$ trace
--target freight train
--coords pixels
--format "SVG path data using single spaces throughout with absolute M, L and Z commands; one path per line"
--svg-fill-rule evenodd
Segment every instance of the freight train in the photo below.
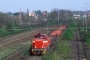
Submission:
M 35 55 L 39 54 L 43 54 L 42 55 L 46 53 L 47 51 L 53 44 L 54 43 L 52 43 L 54 39 L 55 41 L 55 38 L 60 36 L 62 34 L 63 30 L 65 30 L 67 26 L 68 25 L 64 25 L 62 26 L 58 29 L 52 32 L 49 36 L 45 34 L 41 34 L 39 33 L 36 35 L 34 37 L 32 41 L 32 43 L 31 47 L 30 52 Z

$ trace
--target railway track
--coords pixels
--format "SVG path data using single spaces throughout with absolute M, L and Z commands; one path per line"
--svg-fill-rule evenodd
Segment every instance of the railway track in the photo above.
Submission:
M 19 60 L 43 60 L 43 56 L 29 56 L 25 58 L 23 58 Z M 55 44 L 57 37 L 54 40 L 53 42 L 54 43 L 53 46 L 50 47 L 50 49 L 47 51 L 46 55 L 48 55 L 48 52 L 54 51 L 56 48 L 55 48 L 57 46 Z M 62 37 L 63 34 L 61 36 Z M 51 32 L 49 34 L 50 34 Z M 49 57 L 49 56 L 48 56 Z
M 27 60 L 42 60 L 42 56 L 33 56 L 29 57 L 29 59 Z
M 13 44 L 19 44 L 23 42 L 25 42 L 31 39 L 34 35 L 35 34 L 37 34 L 39 32 L 44 32 L 44 30 L 42 29 L 38 29 L 40 30 L 31 31 L 33 32 L 28 32 L 27 35 L 25 35 L 21 37 L 19 35 L 19 38 L 15 39 L 11 38 L 14 40 L 8 40 L 10 41 L 4 40 L 4 42 L 3 40 L 4 44 L 2 42 L 3 46 L 1 47 L 0 48 L 0 49 L 3 48 L 7 47 Z M 16 60 L 17 57 L 21 56 L 23 51 L 24 51 L 27 46 L 22 46 L 25 48 L 20 48 L 20 50 L 18 50 L 10 54 L 4 58 L 0 59 L 3 60 L 14 60 L 15 59 Z M 5 42 L 6 42 L 6 43 L 5 44 Z
M 26 31 L 28 32 L 24 32 L 19 34 L 8 36 L 2 37 L 0 38 L 0 42 L 12 40 L 14 38 L 18 38 L 28 34 L 31 32 L 34 32 L 32 31 Z M 38 30 L 38 29 L 37 28 L 37 30 Z
M 22 38 L 20 36 L 20 39 L 10 42 L 8 43 L 11 43 L 5 46 L 5 47 L 9 46 L 13 44 L 19 43 L 19 44 L 28 40 L 29 39 L 30 40 L 33 36 L 39 32 L 44 33 L 45 33 L 45 29 L 38 29 L 40 30 L 36 30 L 32 32 L 28 32 L 28 35 L 27 35 Z M 14 52 L 10 54 L 4 58 L 0 59 L 1 60 L 16 60 L 21 57 L 22 54 L 25 49 L 27 46 L 24 46 L 25 48 L 23 48 Z M 11 40 L 10 39 L 10 41 L 11 41 Z M 7 44 L 7 43 L 6 42 L 6 44 Z M 17 53 L 17 51 L 18 51 L 18 52 Z
M 14 43 L 19 41 L 23 41 L 24 39 L 25 38 L 29 36 L 31 36 L 35 34 L 37 34 L 37 32 L 41 32 L 46 30 L 46 28 L 39 28 L 33 31 L 29 31 L 22 33 L 13 35 L 2 37 L 0 37 L 0 48 L 4 47 L 9 44 L 14 42 Z M 54 29 L 53 27 L 52 29 Z
M 8 40 L 12 38 L 13 36 L 13 38 L 21 35 L 26 34 L 31 31 L 27 31 L 19 33 L 6 36 L 2 37 L 0 37 L 0 41 Z M 7 40 L 7 38 L 8 38 L 8 39 Z
M 41 32 L 45 30 L 41 29 L 41 31 L 39 28 L 38 30 L 30 31 L 32 32 L 29 31 L 24 34 L 21 34 L 13 37 L 7 38 L 9 40 L 6 40 L 0 41 L 0 48 L 2 48 L 6 46 L 8 46 L 12 44 L 19 43 L 26 41 L 30 38 L 32 38 L 30 37 L 34 35 L 38 32 Z
M 2 43 L 4 44 L 1 48 L 4 47 L 5 45 L 6 47 L 14 43 L 15 44 L 15 43 L 20 43 L 27 40 L 30 39 L 31 36 L 34 36 L 34 34 L 33 33 L 37 34 L 36 33 L 38 33 L 38 32 L 45 32 L 45 29 L 39 29 L 39 30 L 36 30 L 32 32 L 29 32 L 24 35 L 23 38 L 21 37 L 20 36 L 17 39 L 14 39 L 15 37 L 12 38 L 11 40 L 4 40 L 4 41 L 1 41 Z M 12 54 L 10 54 L 10 57 L 8 57 L 9 55 L 7 56 L 7 58 L 5 58 L 0 60 L 12 60 L 13 59 L 13 60 L 17 60 L 16 58 L 19 58 L 19 56 L 21 56 L 22 55 L 23 50 L 25 50 L 25 48 L 20 49 L 20 51 L 18 53 L 13 53 L 13 55 Z M 29 57 L 32 58 L 33 56 Z M 39 60 L 42 58 L 40 57 Z M 21 36 L 24 34 L 21 34 Z M 14 39 L 13 41 L 12 39 Z M 35 32 L 37 32 L 35 33 Z M 5 42 L 3 43 L 3 42 Z M 26 35 L 26 36 L 25 36 Z M 7 43 L 6 42 L 7 42 Z M 5 43 L 5 44 L 4 43 Z M 35 56 L 34 57 L 35 57 Z
M 16 60 L 20 57 L 21 57 L 23 51 L 27 48 L 25 44 L 24 46 L 20 48 L 14 52 L 10 54 L 9 55 L 2 58 L 0 60 Z
M 86 51 L 85 42 L 83 42 L 80 38 L 79 32 L 77 31 L 76 30 L 76 34 L 77 46 L 77 60 L 88 60 Z

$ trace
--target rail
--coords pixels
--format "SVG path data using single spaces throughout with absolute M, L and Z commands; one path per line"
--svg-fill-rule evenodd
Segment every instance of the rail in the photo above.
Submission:
M 76 60 L 84 60 L 82 59 L 88 60 L 87 56 L 86 49 L 84 45 L 84 42 L 81 42 L 83 41 L 78 39 L 78 35 L 79 35 L 77 31 L 76 30 L 76 34 L 77 46 L 77 51 L 78 59 Z
M 15 60 L 15 57 L 16 55 L 20 53 L 21 56 L 22 52 L 27 48 L 26 46 L 28 45 L 24 45 L 24 46 L 20 48 L 14 52 L 13 52 L 7 56 L 4 57 L 0 59 L 1 60 L 11 60 L 12 58 L 13 57 L 14 57 L 13 60 Z

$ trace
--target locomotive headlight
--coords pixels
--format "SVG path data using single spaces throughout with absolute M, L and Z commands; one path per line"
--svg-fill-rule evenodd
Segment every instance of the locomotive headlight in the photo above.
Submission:
M 33 43 L 35 42 L 34 40 Z
M 34 51 L 34 49 L 31 50 Z

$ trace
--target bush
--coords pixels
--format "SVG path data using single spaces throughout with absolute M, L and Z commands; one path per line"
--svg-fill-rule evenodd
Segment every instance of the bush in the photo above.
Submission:
M 10 34 L 10 32 L 8 32 L 5 28 L 1 28 L 3 29 L 0 29 L 0 37 L 5 36 Z
M 77 25 L 75 22 L 71 22 L 66 30 L 66 31 L 63 36 L 62 39 L 68 40 L 72 40 L 73 38 L 74 32 Z
M 59 41 L 59 38 L 57 42 L 55 42 L 56 46 L 55 50 L 53 52 L 52 50 L 47 53 L 47 54 L 43 56 L 43 60 L 64 60 L 71 59 L 71 54 L 70 45 L 68 41 Z

